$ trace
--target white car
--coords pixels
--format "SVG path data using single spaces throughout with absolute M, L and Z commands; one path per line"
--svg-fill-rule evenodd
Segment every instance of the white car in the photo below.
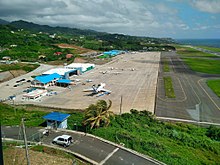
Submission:
M 73 141 L 72 137 L 68 135 L 63 135 L 61 136 L 57 136 L 57 137 L 53 139 L 52 143 L 54 144 L 58 144 L 64 146 L 64 147 L 68 147 Z

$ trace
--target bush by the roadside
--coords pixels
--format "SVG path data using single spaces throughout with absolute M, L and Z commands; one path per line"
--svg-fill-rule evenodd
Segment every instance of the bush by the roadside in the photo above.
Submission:
M 120 116 L 116 116 L 109 127 L 96 129 L 91 131 L 91 133 L 109 140 L 118 143 L 124 143 L 126 147 L 128 147 L 144 154 L 149 155 L 163 162 L 170 164 L 215 164 L 220 161 L 219 155 L 220 153 L 220 141 L 213 140 L 218 134 L 218 129 L 212 129 L 204 128 L 193 125 L 180 123 L 176 123 L 162 122 L 155 119 L 149 112 L 145 111 L 139 112 L 132 109 L 131 114 L 126 113 Z

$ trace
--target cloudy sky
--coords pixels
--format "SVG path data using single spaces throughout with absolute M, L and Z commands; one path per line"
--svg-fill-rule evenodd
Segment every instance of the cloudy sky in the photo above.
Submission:
M 142 36 L 161 37 L 184 38 L 220 38 L 220 0 L 0 0 L 0 18 L 9 21 L 20 20 L 20 19 L 36 23 L 57 26 L 77 27 L 108 32 Z

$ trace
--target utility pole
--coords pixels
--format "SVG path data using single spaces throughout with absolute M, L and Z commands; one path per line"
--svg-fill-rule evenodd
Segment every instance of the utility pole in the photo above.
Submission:
M 122 111 L 122 96 L 121 94 L 120 106 L 120 111 L 119 115 L 121 115 Z
M 22 118 L 22 127 L 24 139 L 25 147 L 26 153 L 27 165 L 30 165 L 29 155 L 28 150 L 27 140 L 26 135 L 25 127 L 24 122 L 24 118 Z
M 0 123 L 0 139 L 1 137 L 0 142 L 0 164 L 3 165 L 4 164 L 3 157 L 3 151 L 2 140 L 1 127 L 1 121 Z

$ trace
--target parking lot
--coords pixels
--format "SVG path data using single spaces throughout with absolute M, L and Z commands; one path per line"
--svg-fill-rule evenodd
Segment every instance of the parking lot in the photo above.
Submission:
M 76 85 L 73 85 L 69 88 L 64 88 L 55 86 L 50 89 L 57 91 L 57 95 L 45 96 L 40 99 L 40 100 L 32 102 L 31 104 L 35 104 L 44 106 L 64 108 L 71 109 L 83 109 L 100 99 L 108 100 L 112 100 L 112 106 L 111 110 L 117 113 L 122 112 L 122 113 L 131 111 L 129 109 L 147 110 L 154 113 L 155 99 L 156 89 L 158 73 L 160 57 L 160 52 L 148 52 L 146 53 L 135 53 L 133 54 L 129 53 L 117 56 L 110 62 L 106 64 L 98 66 L 94 69 L 79 76 L 71 78 L 74 79 L 78 79 L 79 82 L 76 82 Z M 106 84 L 105 88 L 112 91 L 110 95 L 105 95 L 98 97 L 96 96 L 98 95 L 90 96 L 89 93 L 83 92 L 83 88 L 84 89 L 90 88 L 93 84 L 98 84 L 100 83 L 104 83 Z M 15 104 L 29 104 L 31 103 L 21 99 L 22 95 L 18 95 L 15 100 Z M 87 82 L 88 79 L 93 82 Z

